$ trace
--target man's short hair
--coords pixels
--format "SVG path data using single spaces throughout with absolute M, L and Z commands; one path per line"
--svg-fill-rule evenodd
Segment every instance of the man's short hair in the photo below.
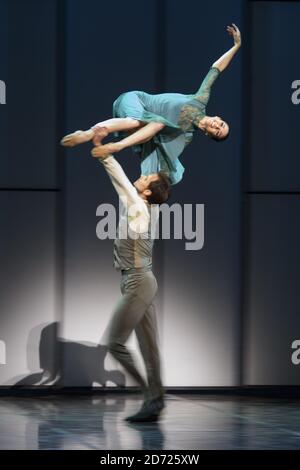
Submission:
M 148 204 L 160 204 L 165 202 L 169 199 L 171 192 L 171 181 L 167 173 L 162 170 L 158 172 L 159 179 L 151 182 L 148 187 L 151 191 L 151 195 L 147 197 Z

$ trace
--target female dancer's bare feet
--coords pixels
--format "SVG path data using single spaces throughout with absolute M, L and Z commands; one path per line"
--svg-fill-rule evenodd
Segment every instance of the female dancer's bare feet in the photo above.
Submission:
M 73 147 L 79 144 L 81 144 L 89 141 L 93 139 L 95 134 L 93 130 L 91 129 L 90 129 L 86 131 L 79 130 L 71 134 L 65 136 L 61 141 L 61 145 L 68 147 Z

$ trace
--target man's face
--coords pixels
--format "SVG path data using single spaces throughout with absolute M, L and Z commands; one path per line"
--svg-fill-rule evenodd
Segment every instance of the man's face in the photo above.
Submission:
M 227 123 L 218 116 L 217 116 L 209 118 L 206 128 L 206 133 L 213 136 L 220 138 L 225 137 L 229 131 L 229 127 Z
M 145 175 L 141 175 L 133 184 L 139 193 L 143 193 L 146 189 L 147 190 L 151 182 L 159 179 L 159 175 L 156 173 L 152 173 L 154 174 Z

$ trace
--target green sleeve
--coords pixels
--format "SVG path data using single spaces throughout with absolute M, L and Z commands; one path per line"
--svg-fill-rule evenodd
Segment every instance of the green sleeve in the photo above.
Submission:
M 197 92 L 195 94 L 195 98 L 200 101 L 204 104 L 207 105 L 208 102 L 210 97 L 211 88 L 216 79 L 219 75 L 221 73 L 219 69 L 216 67 L 211 67 L 210 69 Z

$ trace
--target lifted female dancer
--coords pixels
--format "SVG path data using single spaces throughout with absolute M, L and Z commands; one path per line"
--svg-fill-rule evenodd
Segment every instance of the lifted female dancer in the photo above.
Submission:
M 206 107 L 210 97 L 211 87 L 218 76 L 229 64 L 241 45 L 241 35 L 237 25 L 227 26 L 228 33 L 233 37 L 234 45 L 216 61 L 212 65 L 197 92 L 190 95 L 175 93 L 149 94 L 143 91 L 129 91 L 121 94 L 113 103 L 113 118 L 100 122 L 85 131 L 80 130 L 66 136 L 61 140 L 62 146 L 71 147 L 92 140 L 95 146 L 91 152 L 94 157 L 98 157 L 116 153 L 130 146 L 141 157 L 141 174 L 146 175 L 156 173 L 161 170 L 165 171 L 169 176 L 172 185 L 177 184 L 182 178 L 184 168 L 178 158 L 187 144 L 191 142 L 195 130 L 200 129 L 216 141 L 224 140 L 229 135 L 229 125 L 217 115 L 213 117 L 206 115 Z M 113 132 L 116 137 L 124 137 L 120 141 L 101 145 L 103 138 Z

